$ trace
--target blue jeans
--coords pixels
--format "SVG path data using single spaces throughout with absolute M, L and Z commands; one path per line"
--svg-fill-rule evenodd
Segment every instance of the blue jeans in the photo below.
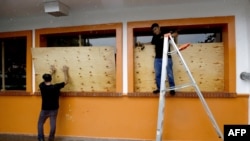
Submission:
M 44 140 L 44 124 L 47 119 L 50 118 L 50 126 L 49 141 L 53 141 L 55 136 L 56 126 L 56 120 L 58 112 L 58 110 L 41 110 L 38 122 L 38 139 L 40 140 Z
M 159 90 L 160 90 L 161 77 L 162 63 L 162 58 L 155 58 L 154 62 L 155 78 L 158 91 Z M 173 65 L 172 58 L 168 58 L 167 70 L 167 76 L 169 84 L 170 87 L 174 87 L 175 85 L 173 71 L 172 67 Z

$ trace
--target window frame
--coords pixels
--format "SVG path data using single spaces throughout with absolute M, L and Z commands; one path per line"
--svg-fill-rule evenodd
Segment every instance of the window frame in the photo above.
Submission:
M 107 30 L 115 30 L 116 34 L 116 91 L 113 93 L 107 92 L 103 92 L 95 93 L 95 96 L 121 96 L 122 94 L 123 89 L 122 70 L 122 26 L 123 28 L 122 23 L 113 23 L 109 24 L 105 24 L 89 25 L 76 26 L 64 27 L 49 28 L 37 29 L 35 31 L 35 46 L 38 47 L 45 47 L 46 43 L 42 36 L 52 34 L 58 34 L 86 32 L 92 31 Z M 69 93 L 62 93 L 62 95 L 77 96 L 93 96 L 93 92 L 81 92 L 77 93 L 73 92 L 72 93 L 68 92 Z
M 222 16 L 220 17 L 212 17 L 194 18 L 174 19 L 160 20 L 140 21 L 128 22 L 127 26 L 127 30 L 128 58 L 128 91 L 129 95 L 133 96 L 136 95 L 134 89 L 134 61 L 133 57 L 134 55 L 133 51 L 134 47 L 134 38 L 133 40 L 134 34 L 134 29 L 139 28 L 147 28 L 151 26 L 155 22 L 162 26 L 171 26 L 169 27 L 176 26 L 180 27 L 182 26 L 199 27 L 203 25 L 220 25 L 223 27 L 222 32 L 222 39 L 224 47 L 224 92 L 217 92 L 220 94 L 215 96 L 215 97 L 226 96 L 235 96 L 236 92 L 236 52 L 235 29 L 235 17 L 233 16 Z M 210 95 L 212 94 L 207 94 Z
M 32 61 L 31 56 L 32 38 L 32 31 L 30 30 L 24 30 L 26 31 L 22 31 L 4 32 L 0 33 L 0 38 L 10 38 L 21 37 L 25 37 L 26 39 L 26 90 L 7 90 L 0 92 L 1 95 L 30 95 L 30 92 L 32 92 Z

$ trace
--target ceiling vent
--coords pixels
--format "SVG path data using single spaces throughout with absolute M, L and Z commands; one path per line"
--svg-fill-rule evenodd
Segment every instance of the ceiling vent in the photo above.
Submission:
M 55 0 L 44 0 L 44 7 L 45 13 L 47 13 L 53 16 L 58 17 L 63 16 L 67 16 L 69 12 L 69 8 L 68 6 L 64 4 L 59 1 Z

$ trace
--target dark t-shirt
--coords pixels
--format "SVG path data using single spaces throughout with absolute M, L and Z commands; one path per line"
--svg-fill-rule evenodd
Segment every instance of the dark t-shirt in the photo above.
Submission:
M 41 92 L 42 100 L 42 110 L 57 110 L 59 107 L 59 103 L 60 89 L 64 87 L 65 85 L 65 83 L 64 82 L 48 85 L 47 85 L 43 82 L 41 83 L 40 83 L 39 87 Z
M 155 58 L 162 58 L 163 54 L 164 39 L 164 33 L 161 32 L 160 34 L 156 35 L 154 34 L 152 39 L 151 44 L 155 45 Z M 168 58 L 171 58 L 171 55 L 168 55 Z M 169 53 L 170 51 L 170 45 L 168 51 Z

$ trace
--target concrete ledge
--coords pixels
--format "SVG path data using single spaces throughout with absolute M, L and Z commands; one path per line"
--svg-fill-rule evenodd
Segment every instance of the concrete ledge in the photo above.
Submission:
M 56 136 L 56 137 L 55 141 L 150 141 L 152 140 L 135 139 L 127 139 L 111 138 L 102 138 L 86 137 L 76 137 L 60 136 Z M 0 134 L 0 141 L 37 141 L 37 139 L 36 135 L 19 134 Z M 45 141 L 47 141 L 46 139 Z

